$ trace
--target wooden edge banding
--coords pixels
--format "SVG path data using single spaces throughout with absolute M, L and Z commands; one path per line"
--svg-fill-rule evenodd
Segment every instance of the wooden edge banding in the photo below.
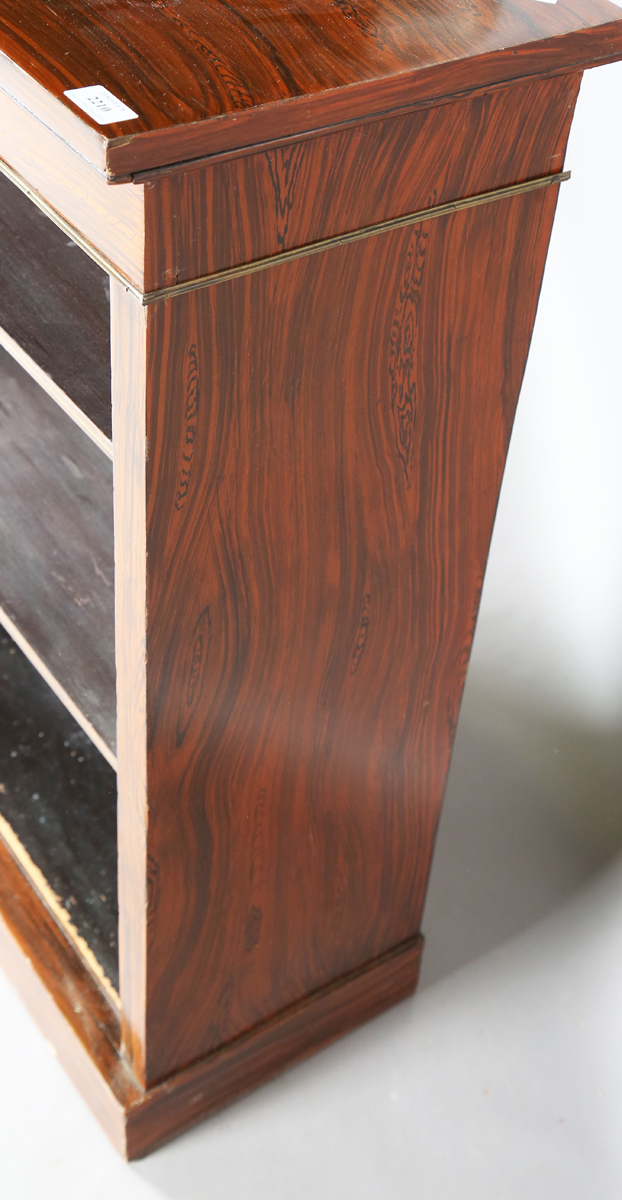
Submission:
M 30 881 L 44 903 L 69 940 L 73 943 L 78 953 L 116 1010 L 120 1012 L 120 999 L 113 985 L 106 975 L 101 965 L 85 940 L 80 934 L 72 922 L 69 915 L 42 872 L 32 859 L 7 820 L 0 813 L 0 837 L 22 871 Z
M 0 623 L 61 701 L 80 726 L 113 769 L 117 771 L 117 757 L 94 727 L 58 681 L 54 675 L 30 644 L 13 621 L 0 605 Z
M 460 100 L 478 90 L 510 86 L 530 79 L 577 72 L 620 59 L 621 20 L 612 19 L 601 24 L 558 32 L 540 40 L 487 49 L 472 56 L 407 68 L 384 77 L 361 80 L 328 90 L 271 100 L 260 106 L 232 111 L 184 125 L 111 137 L 106 148 L 108 178 L 149 171 L 169 165 L 175 158 L 179 163 L 245 147 L 260 147 L 270 139 L 267 132 L 297 138 L 317 129 L 331 130 L 345 122 L 353 123 L 373 110 L 383 115 Z
M 418 935 L 368 964 L 342 977 L 170 1079 L 152 1088 L 130 1105 L 127 1115 L 127 1158 L 132 1159 L 143 1156 L 224 1106 L 410 995 L 417 986 L 424 937 Z
M 147 305 L 260 271 L 300 258 L 316 254 L 366 238 L 407 227 L 426 220 L 443 217 L 469 208 L 509 198 L 537 189 L 562 183 L 570 178 L 569 171 L 530 180 L 407 214 L 355 230 L 333 236 L 211 274 L 149 292 L 143 292 L 138 288 L 54 209 L 16 172 L 0 158 L 0 171 L 13 181 L 31 200 L 113 279 L 122 285 L 123 289 Z
M 4 845 L 0 841 L 0 963 L 73 1081 L 119 1152 L 125 1154 L 125 1111 L 140 1092 L 118 1051 L 119 1031 L 118 1017 L 76 953 Z
M 429 109 L 451 105 L 500 91 L 508 91 L 520 85 L 571 73 L 567 67 L 554 70 L 535 72 L 526 76 L 465 89 L 434 99 L 402 104 L 368 112 L 327 125 L 322 125 L 252 143 L 176 161 L 148 169 L 136 170 L 129 175 L 109 176 L 108 183 L 113 184 L 129 181 L 136 186 L 157 181 L 167 176 L 187 174 L 197 170 L 301 143 L 320 139 L 356 128 L 418 113 Z M 578 73 L 583 74 L 583 68 L 577 68 Z
M 60 140 L 74 153 L 78 154 L 105 179 L 107 138 L 103 132 L 88 124 L 72 106 L 59 97 L 55 96 L 17 64 L 5 52 L 0 51 L 1 90 L 29 113 L 50 133 Z
M 124 287 L 136 296 L 141 297 L 142 293 L 130 279 L 122 273 L 110 259 L 99 251 L 84 235 L 45 200 L 43 196 L 4 160 L 0 158 L 0 172 L 8 178 L 59 228 L 74 242 L 106 273 L 111 277 L 119 281 Z
M 146 1002 L 147 872 L 147 726 L 146 679 L 146 337 L 147 309 L 116 280 L 111 280 L 111 350 L 112 372 L 113 480 L 115 543 L 115 628 L 117 692 L 119 955 L 124 1044 L 138 1079 L 144 1080 Z
M 567 181 L 571 173 L 567 171 L 526 181 L 406 214 L 354 230 L 329 237 L 201 277 L 142 294 L 142 304 L 147 305 L 281 265 L 288 262 L 351 244 L 360 240 L 401 229 L 433 219 L 444 217 L 472 208 L 507 199 Z
M 0 344 L 9 354 L 27 373 L 59 406 L 98 447 L 110 460 L 113 456 L 112 442 L 55 382 L 22 348 L 0 325 Z

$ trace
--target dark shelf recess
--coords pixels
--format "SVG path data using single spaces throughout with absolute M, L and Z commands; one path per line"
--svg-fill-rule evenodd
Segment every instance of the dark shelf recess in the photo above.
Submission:
M 5 176 L 0 173 L 0 325 L 94 423 L 107 437 L 111 437 L 109 280 L 107 275 Z
M 116 746 L 116 686 L 114 644 L 114 564 L 112 496 L 112 462 L 5 351 L 0 348 L 0 606 L 113 754 Z
M 119 986 L 118 945 L 116 774 L 7 634 L 0 633 L 0 812 L 34 864 L 39 868 L 58 902 L 116 990 Z

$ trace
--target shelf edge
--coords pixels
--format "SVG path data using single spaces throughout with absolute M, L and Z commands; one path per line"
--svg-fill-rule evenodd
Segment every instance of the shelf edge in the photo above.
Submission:
M 111 461 L 113 457 L 112 442 L 55 382 L 0 325 L 0 345 L 59 406 L 74 422 L 98 447 Z
M 41 870 L 34 862 L 10 824 L 0 813 L 0 838 L 22 872 L 76 951 L 115 1011 L 120 1012 L 121 1004 L 119 995 L 93 952 L 72 922 L 68 913 Z
M 0 623 L 13 640 L 26 656 L 48 685 L 54 692 L 113 769 L 117 772 L 117 758 L 101 736 L 58 681 L 52 672 L 39 656 L 4 609 L 0 605 Z

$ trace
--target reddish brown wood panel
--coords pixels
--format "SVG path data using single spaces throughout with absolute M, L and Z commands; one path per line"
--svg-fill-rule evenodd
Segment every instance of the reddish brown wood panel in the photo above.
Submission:
M 417 937 L 328 987 L 316 993 L 192 1066 L 134 1101 L 127 1112 L 127 1158 L 141 1157 L 204 1118 L 362 1023 L 409 996 L 417 985 L 423 939 Z
M 146 289 L 167 286 L 419 209 L 561 170 L 568 134 L 581 77 L 577 74 L 530 82 L 449 105 L 363 125 L 308 141 L 164 177 L 145 186 L 146 250 Z
M 530 0 L 469 0 L 378 0 L 373 4 L 344 0 L 229 0 L 207 5 L 201 0 L 153 0 L 147 7 L 128 0 L 67 0 L 59 9 L 46 0 L 0 0 L 0 48 L 8 60 L 0 65 L 0 84 L 89 159 L 117 175 L 213 153 L 445 97 L 518 77 L 583 67 L 622 55 L 622 23 L 619 8 L 608 0 L 561 0 L 550 6 Z M 65 90 L 101 83 L 138 114 L 135 119 L 101 127 L 63 96 Z
M 557 192 L 552 188 L 304 259 L 152 307 L 148 332 L 148 589 L 149 851 L 152 879 L 147 970 L 146 1073 L 152 1083 L 416 933 L 508 440 L 529 344 Z
M 0 961 L 47 1038 L 51 1039 L 61 1062 L 120 1153 L 130 1158 L 140 1157 L 297 1061 L 408 996 L 416 986 L 423 939 L 416 938 L 330 987 L 320 990 L 287 1011 L 151 1091 L 144 1093 L 136 1084 L 119 1049 L 119 1024 L 117 1014 L 112 1010 L 69 943 L 0 840 Z

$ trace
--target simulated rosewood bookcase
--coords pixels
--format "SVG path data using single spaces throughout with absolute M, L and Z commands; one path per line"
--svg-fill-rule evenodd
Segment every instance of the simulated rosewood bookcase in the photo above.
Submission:
M 3 963 L 119 1150 L 135 1158 L 415 989 L 421 950 L 422 906 L 509 436 L 530 340 L 581 70 L 622 56 L 622 10 L 605 0 L 296 0 L 64 0 L 0 0 L 0 736 L 0 921 Z

